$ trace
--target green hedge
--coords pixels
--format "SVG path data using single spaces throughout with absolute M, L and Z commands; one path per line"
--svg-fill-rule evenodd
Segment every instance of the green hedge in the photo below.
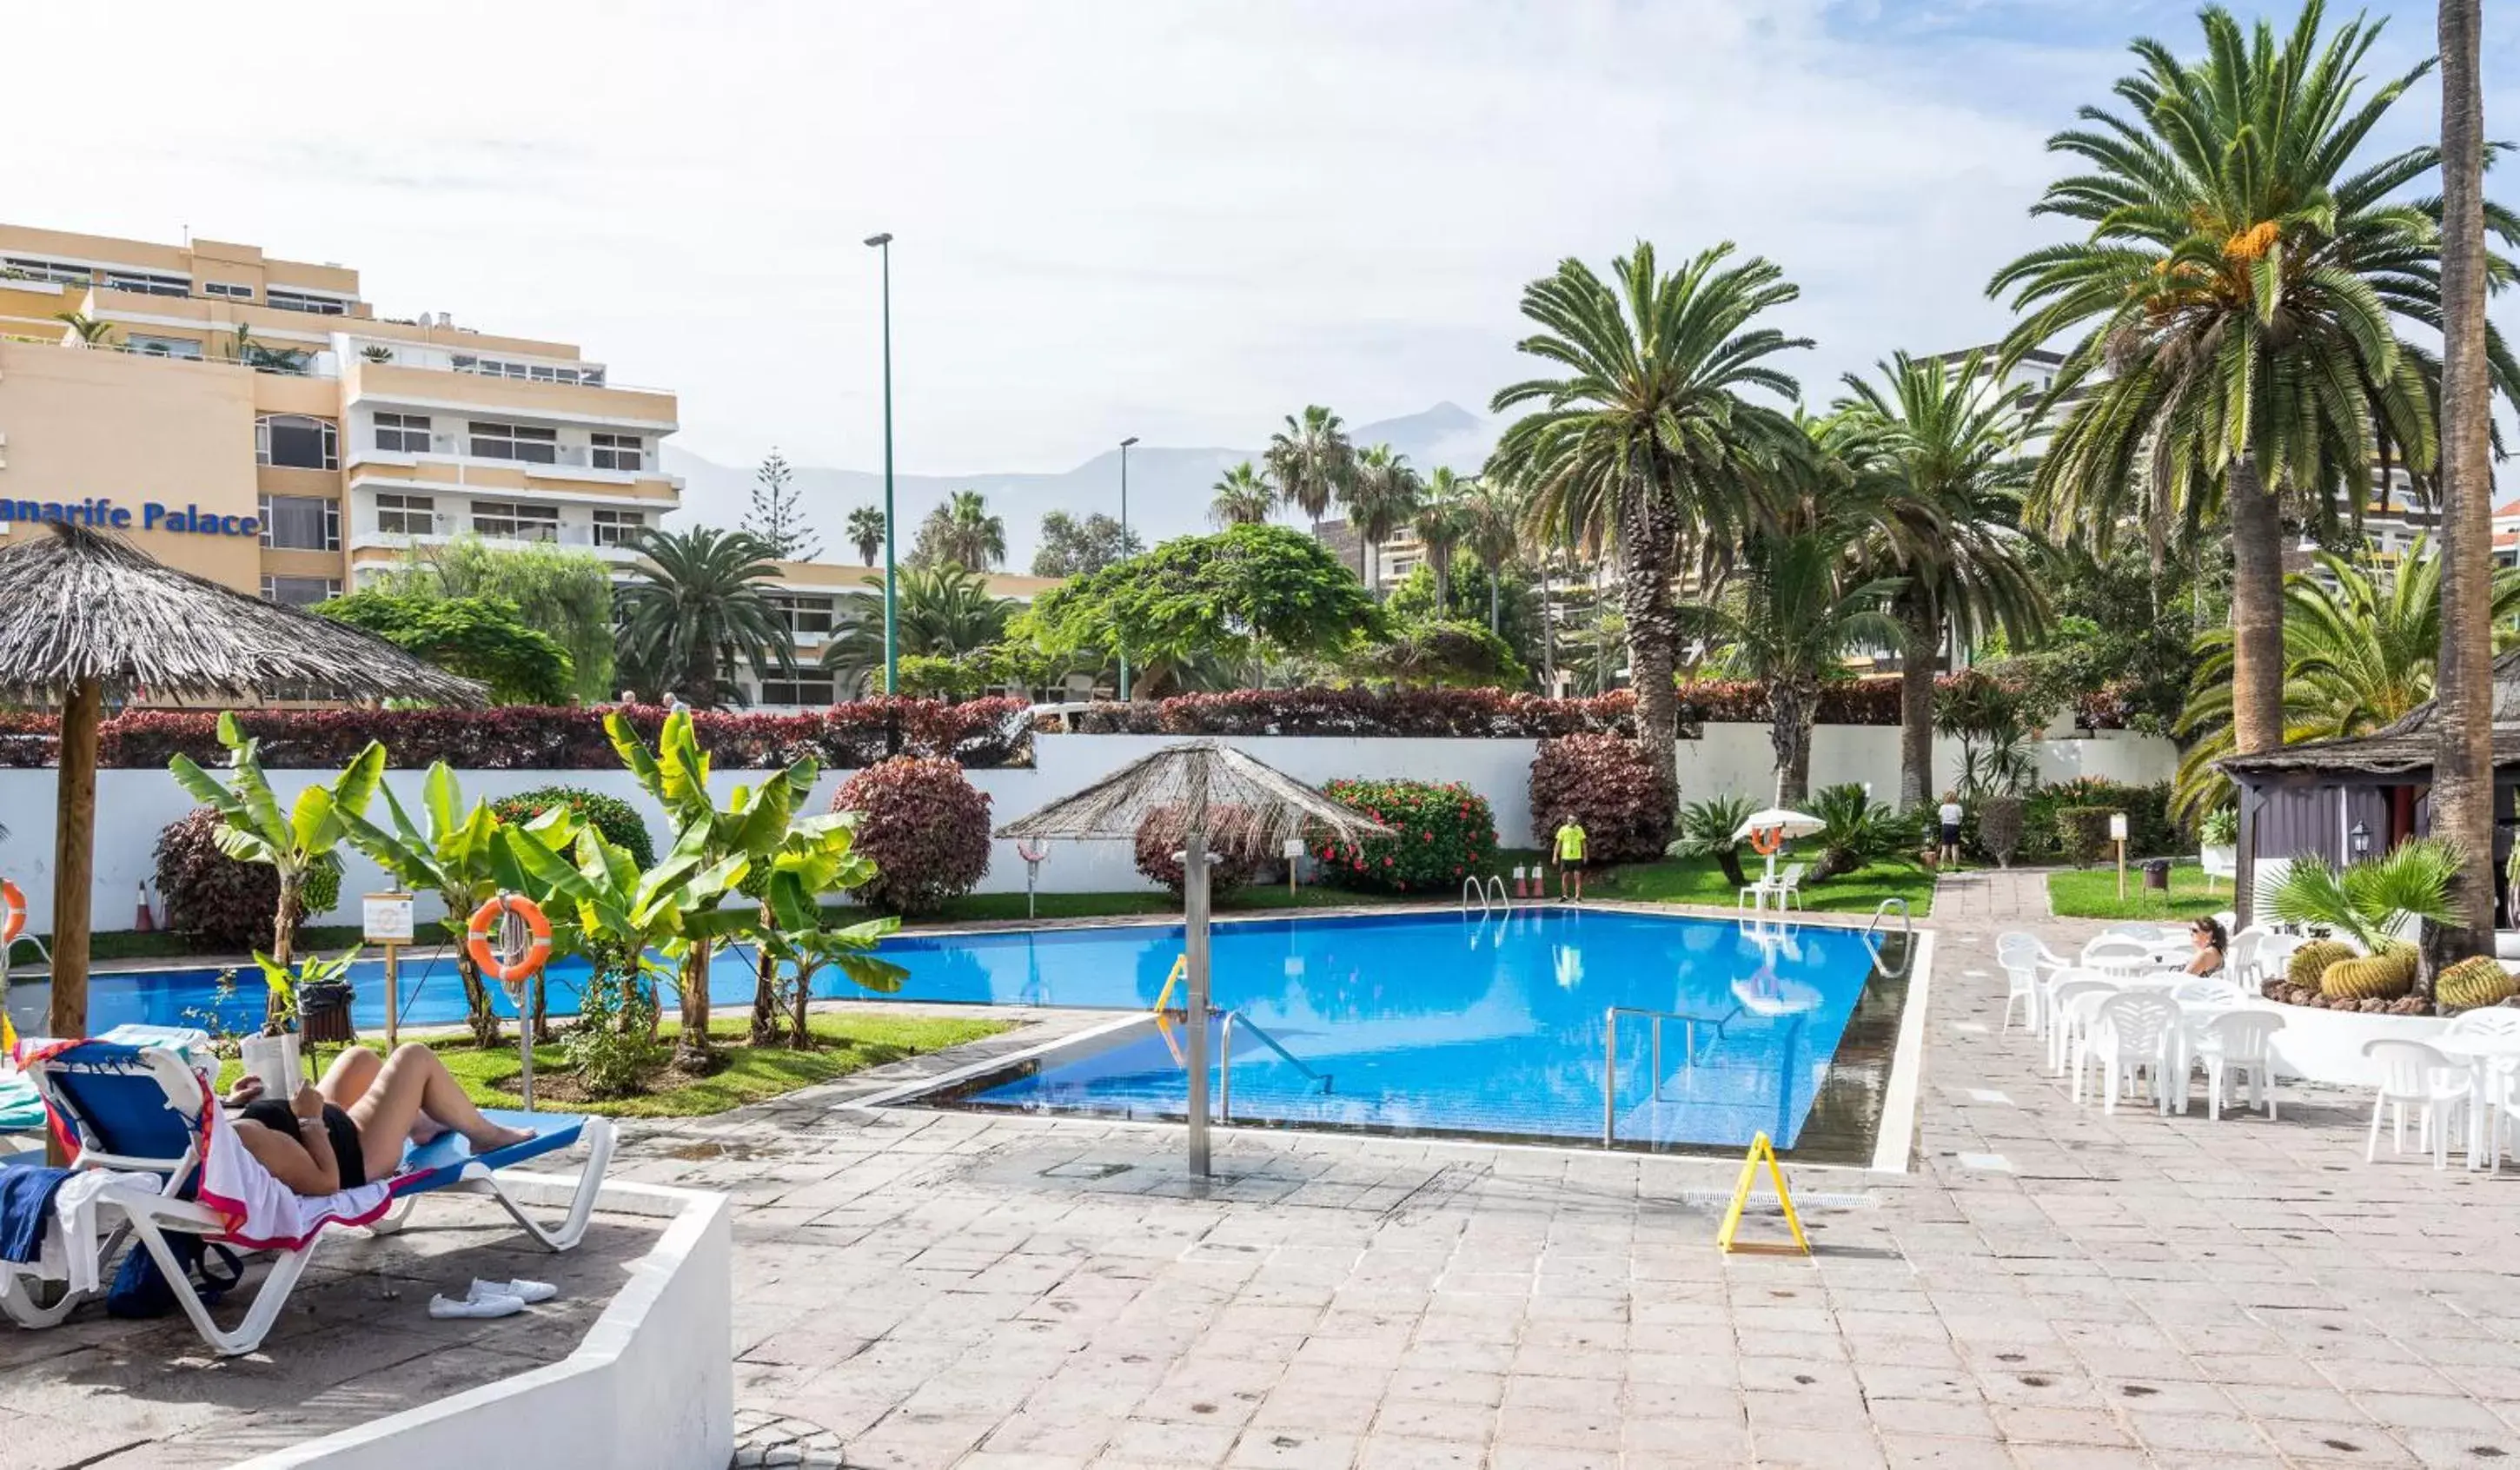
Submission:
M 1438 783 L 1402 780 L 1330 780 L 1322 788 L 1328 796 L 1391 827 L 1394 835 L 1372 837 L 1357 845 L 1323 842 L 1316 849 L 1324 884 L 1370 891 L 1457 893 L 1466 876 L 1497 855 L 1498 841 L 1492 811 L 1484 798 L 1462 783 Z
M 2025 794 L 2021 846 L 2012 860 L 2016 866 L 2043 866 L 2069 860 L 2062 814 L 2072 808 L 2097 808 L 2107 812 L 2123 812 L 2129 817 L 2129 860 L 2146 857 L 2191 855 L 2197 850 L 2193 834 L 2183 830 L 2169 815 L 2171 784 L 2134 785 L 2091 778 L 2039 787 Z M 1993 863 L 1993 855 L 1977 835 L 1982 797 L 1963 802 L 1962 847 L 1971 862 Z
M 503 824 L 521 826 L 555 807 L 565 806 L 596 828 L 606 839 L 629 852 L 635 864 L 643 870 L 655 865 L 650 832 L 636 809 L 619 797 L 579 787 L 556 784 L 537 787 L 491 801 L 492 812 Z

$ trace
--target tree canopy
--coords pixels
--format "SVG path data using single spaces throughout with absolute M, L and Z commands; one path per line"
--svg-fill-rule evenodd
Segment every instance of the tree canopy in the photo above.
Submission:
M 1079 519 L 1060 510 L 1047 512 L 1041 520 L 1040 543 L 1030 564 L 1031 574 L 1040 577 L 1071 577 L 1091 573 L 1146 550 L 1142 538 L 1109 515 L 1098 512 Z
M 1133 659 L 1182 659 L 1208 652 L 1243 661 L 1255 655 L 1335 657 L 1361 639 L 1381 638 L 1387 630 L 1385 615 L 1357 580 L 1317 540 L 1287 527 L 1244 524 L 1212 535 L 1178 538 L 1041 596 L 1027 623 L 1046 648 L 1056 651 L 1127 647 Z
M 370 589 L 331 600 L 316 607 L 321 615 L 383 638 L 417 657 L 457 674 L 483 682 L 501 703 L 561 704 L 570 698 L 572 664 L 568 653 L 556 640 L 524 623 L 515 603 L 500 599 L 476 597 L 439 599 Z
M 493 547 L 469 534 L 432 551 L 415 550 L 410 559 L 388 570 L 374 586 L 381 592 L 427 599 L 485 598 L 510 603 L 526 626 L 555 640 L 566 653 L 572 670 L 572 691 L 583 700 L 600 701 L 611 697 L 614 659 L 611 574 L 606 562 L 587 551 L 530 542 Z

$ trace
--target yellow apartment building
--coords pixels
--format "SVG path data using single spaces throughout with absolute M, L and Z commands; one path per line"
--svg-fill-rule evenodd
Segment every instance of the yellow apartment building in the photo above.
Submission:
M 625 568 L 636 557 L 621 544 L 681 505 L 681 482 L 660 468 L 660 442 L 679 426 L 671 391 L 624 385 L 573 344 L 499 335 L 454 325 L 448 314 L 382 318 L 362 295 L 356 270 L 270 256 L 257 246 L 202 240 L 173 245 L 0 224 L 0 546 L 41 519 L 69 516 L 117 530 L 166 563 L 290 605 L 308 605 L 356 586 L 361 575 L 459 536 L 581 548 Z M 757 704 L 780 708 L 831 703 L 832 683 L 813 662 L 828 640 L 836 595 L 869 585 L 865 569 L 833 563 L 783 563 L 780 602 L 797 633 L 802 676 L 747 690 Z M 1026 599 L 1050 582 L 1002 575 L 993 591 Z

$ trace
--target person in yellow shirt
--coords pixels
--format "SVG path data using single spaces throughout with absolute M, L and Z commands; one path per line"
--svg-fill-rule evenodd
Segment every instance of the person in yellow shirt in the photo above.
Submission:
M 1588 833 L 1571 813 L 1562 816 L 1560 824 L 1554 833 L 1553 844 L 1560 885 L 1560 902 L 1567 901 L 1570 878 L 1574 900 L 1582 901 Z

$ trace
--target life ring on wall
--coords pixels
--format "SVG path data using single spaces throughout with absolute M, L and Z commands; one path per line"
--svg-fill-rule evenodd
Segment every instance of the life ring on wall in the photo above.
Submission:
M 0 878 L 0 947 L 12 943 L 24 931 L 26 907 L 22 890 L 12 881 Z
M 1775 856 L 1780 851 L 1783 844 L 1783 828 L 1778 826 L 1768 828 L 1753 828 L 1749 836 L 1750 846 L 1761 856 Z
M 506 984 L 519 983 L 543 969 L 551 951 L 551 926 L 535 903 L 518 894 L 500 894 L 484 902 L 469 918 L 467 933 L 467 951 L 482 973 Z M 525 925 L 531 938 L 523 953 L 515 961 L 501 962 L 492 947 L 493 935 L 504 914 L 515 913 Z

